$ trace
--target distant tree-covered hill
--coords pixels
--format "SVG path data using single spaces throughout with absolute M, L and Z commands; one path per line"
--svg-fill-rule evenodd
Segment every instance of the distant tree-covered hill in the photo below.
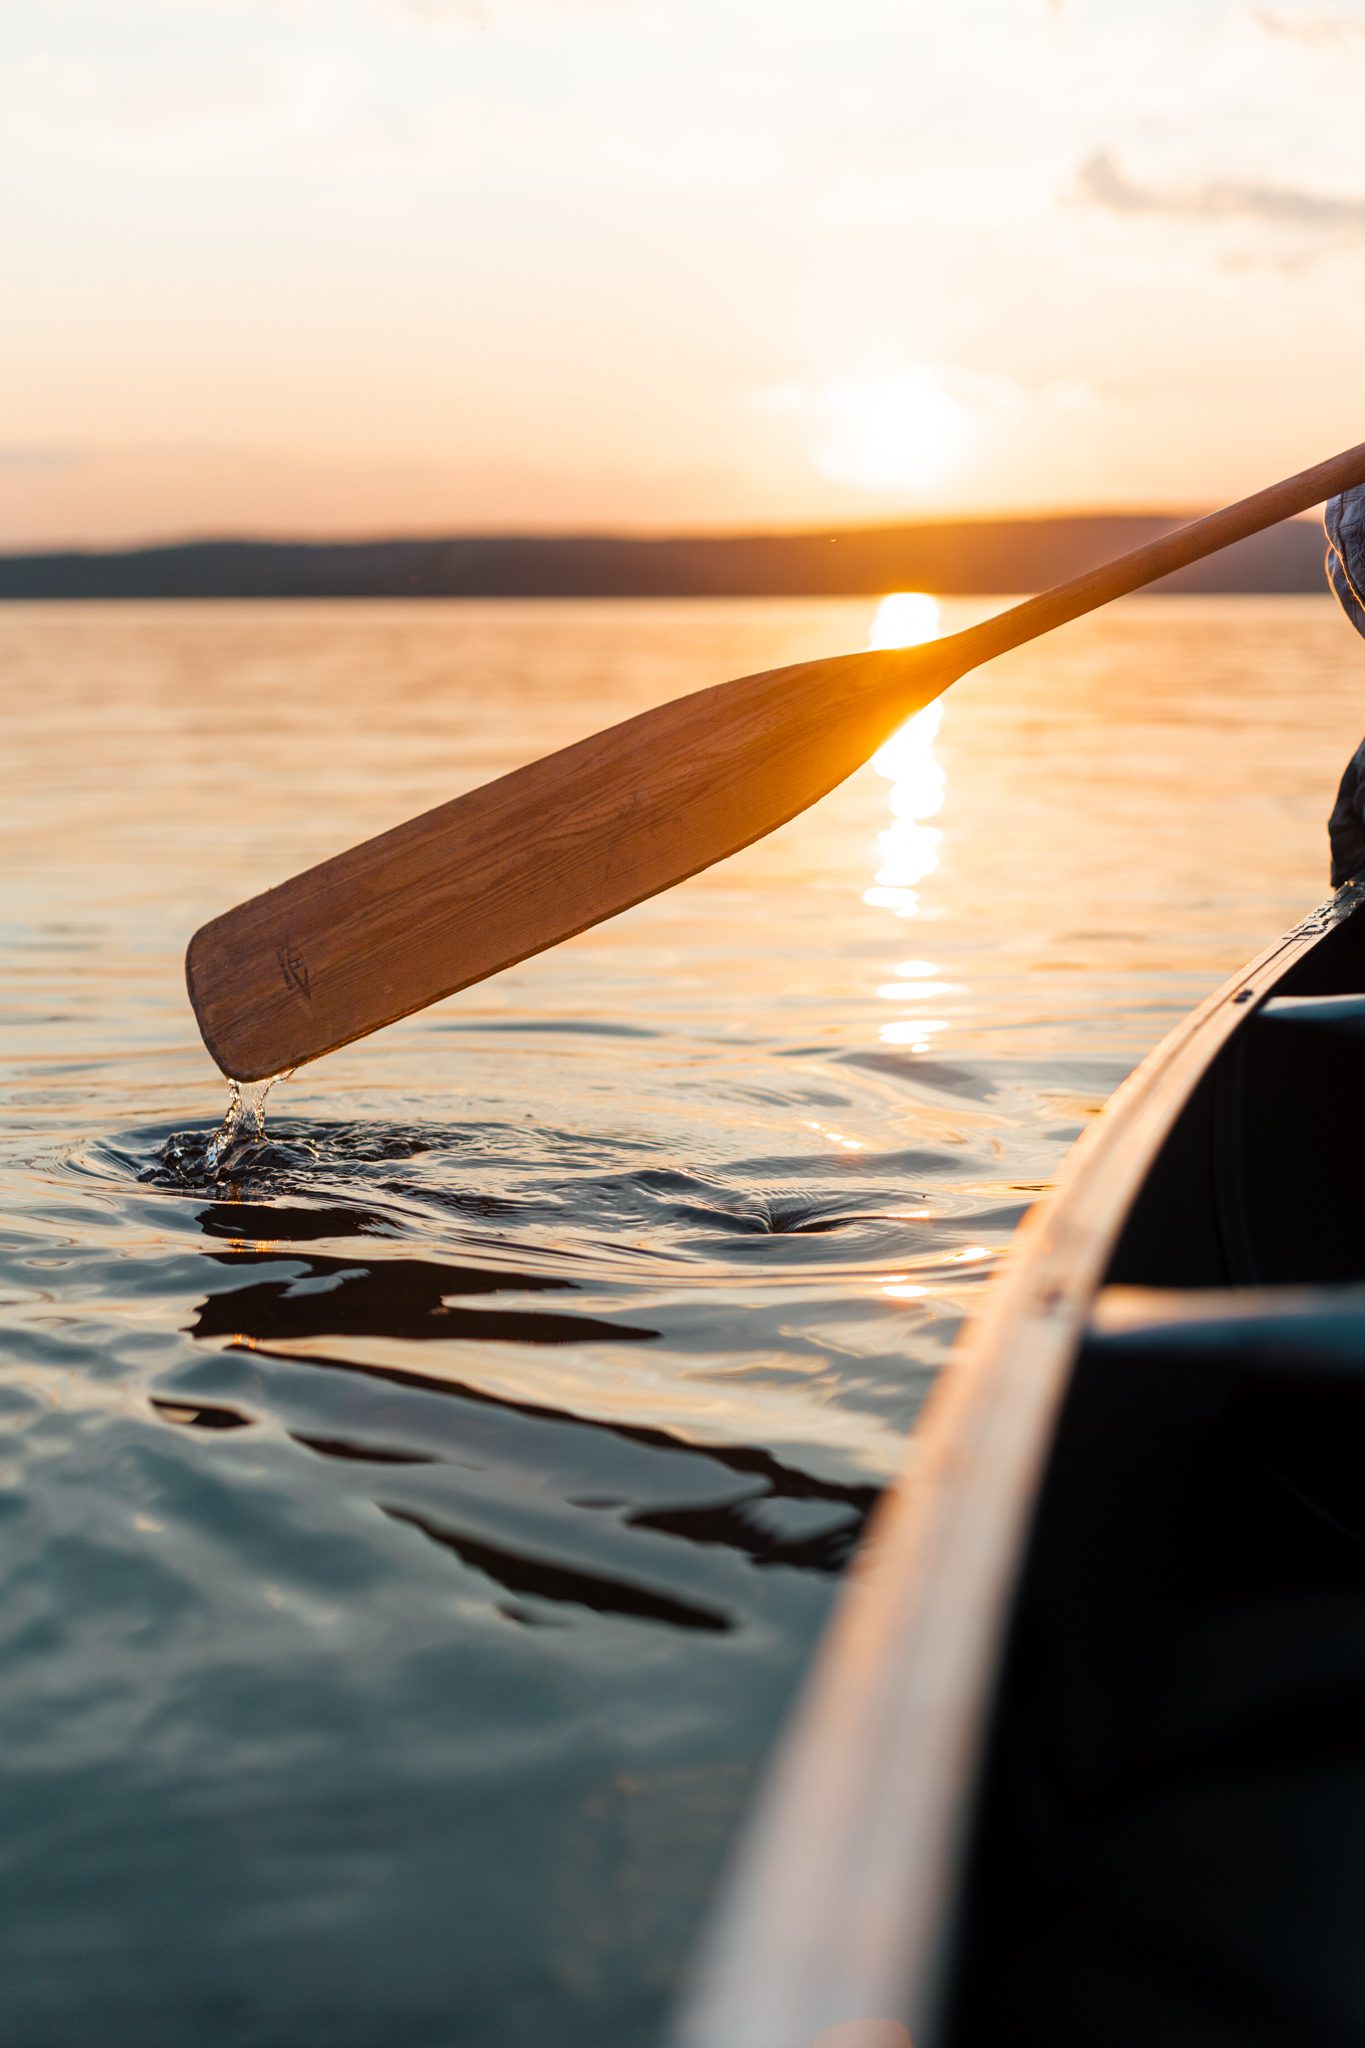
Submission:
M 1163 515 L 1106 515 L 952 521 L 834 531 L 651 539 L 586 536 L 502 536 L 317 543 L 209 540 L 114 551 L 71 551 L 0 555 L 0 600 L 300 598 L 598 597 L 866 595 L 913 587 L 948 595 L 1037 591 L 1147 542 L 1180 522 Z M 1159 589 L 1205 592 L 1297 592 L 1323 589 L 1322 532 L 1315 522 L 1296 519 L 1169 577 Z

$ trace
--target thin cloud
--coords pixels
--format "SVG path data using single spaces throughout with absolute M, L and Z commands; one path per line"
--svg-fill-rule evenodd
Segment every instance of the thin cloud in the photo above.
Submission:
M 489 25 L 489 10 L 482 0 L 402 0 L 401 12 L 421 25 L 437 25 L 460 24 L 482 29 Z
M 83 459 L 79 451 L 67 448 L 0 445 L 0 471 L 44 471 L 68 468 Z
M 1317 9 L 1292 13 L 1268 6 L 1254 6 L 1249 13 L 1253 23 L 1265 33 L 1278 39 L 1291 41 L 1313 50 L 1339 49 L 1348 44 L 1358 47 L 1365 45 L 1365 18 L 1360 13 L 1329 9 Z
M 568 13 L 610 15 L 629 11 L 630 0 L 386 0 L 386 12 L 396 7 L 400 14 L 420 26 L 434 27 L 463 26 L 485 30 L 512 16 L 539 14 L 543 18 L 554 18 Z
M 1082 202 L 1117 214 L 1158 216 L 1208 222 L 1249 222 L 1294 231 L 1344 237 L 1365 234 L 1365 198 L 1311 192 L 1292 187 L 1219 179 L 1183 187 L 1161 187 L 1139 183 L 1120 170 L 1111 153 L 1097 152 L 1080 168 L 1076 194 Z

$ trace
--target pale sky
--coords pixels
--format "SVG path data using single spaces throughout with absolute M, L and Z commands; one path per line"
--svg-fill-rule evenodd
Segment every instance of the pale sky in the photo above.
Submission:
M 245 532 L 321 536 L 434 531 L 685 530 L 889 521 L 963 510 L 1208 506 L 1365 437 L 1365 0 L 586 0 L 0 0 L 0 548 Z

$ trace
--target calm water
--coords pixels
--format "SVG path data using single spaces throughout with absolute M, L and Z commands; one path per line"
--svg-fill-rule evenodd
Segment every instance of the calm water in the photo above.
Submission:
M 195 1166 L 226 1093 L 198 1042 L 180 979 L 184 940 L 205 917 L 310 861 L 602 723 L 723 676 L 867 644 L 873 607 L 859 602 L 0 608 L 6 747 L 0 771 L 0 2039 L 30 2048 L 544 2048 L 638 2048 L 650 2039 L 869 1504 L 891 1473 L 957 1326 L 1080 1126 L 1171 1020 L 1326 891 L 1323 820 L 1339 768 L 1365 726 L 1365 659 L 1326 600 L 1147 600 L 1099 615 L 956 686 L 942 715 L 783 833 L 665 898 L 322 1063 L 273 1096 L 267 1141 L 217 1187 Z

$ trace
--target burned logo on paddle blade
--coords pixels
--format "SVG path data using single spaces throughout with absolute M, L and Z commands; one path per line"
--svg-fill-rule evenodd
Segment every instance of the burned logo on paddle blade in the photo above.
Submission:
M 277 960 L 286 986 L 306 999 L 311 1002 L 309 970 L 301 953 L 294 948 L 288 936 L 277 948 Z

